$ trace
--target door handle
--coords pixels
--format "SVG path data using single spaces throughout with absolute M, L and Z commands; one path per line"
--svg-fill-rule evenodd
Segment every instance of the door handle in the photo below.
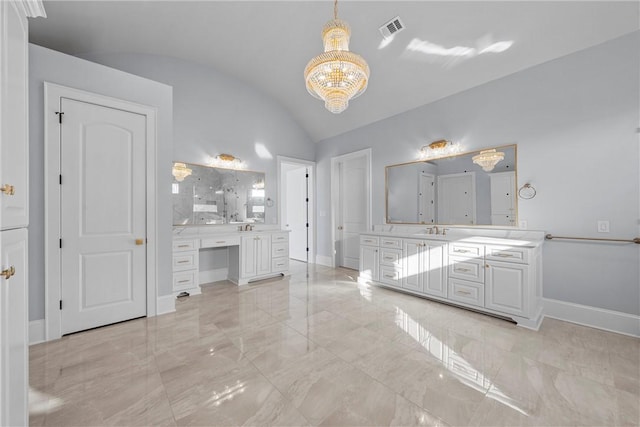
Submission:
M 15 275 L 15 270 L 14 266 L 12 266 L 7 269 L 5 269 L 0 272 L 0 276 L 4 277 L 7 280 L 14 275 Z
M 5 184 L 4 186 L 0 187 L 0 192 L 2 192 L 8 195 L 13 195 L 15 194 L 15 190 L 13 185 Z
M 144 239 L 138 238 L 140 239 L 135 239 L 135 244 L 138 245 L 143 245 L 144 243 Z

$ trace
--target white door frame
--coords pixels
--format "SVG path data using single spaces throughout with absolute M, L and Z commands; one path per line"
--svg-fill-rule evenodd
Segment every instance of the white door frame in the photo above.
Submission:
M 61 312 L 59 308 L 59 302 L 61 298 L 61 257 L 59 244 L 61 220 L 60 209 L 60 188 L 59 181 L 61 154 L 60 149 L 60 127 L 56 113 L 60 107 L 60 98 L 66 98 L 82 102 L 90 103 L 140 114 L 146 116 L 146 229 L 147 236 L 146 253 L 146 305 L 148 318 L 157 314 L 157 232 L 156 167 L 157 133 L 156 126 L 157 108 L 51 83 L 45 81 L 44 89 L 45 189 L 45 340 L 50 341 L 61 337 Z
M 340 183 L 339 164 L 345 161 L 361 157 L 365 157 L 365 182 L 366 192 L 365 196 L 366 200 L 365 204 L 366 214 L 366 229 L 371 231 L 372 225 L 372 194 L 371 181 L 372 147 L 361 150 L 337 156 L 331 158 L 331 252 L 331 267 L 336 267 L 337 263 L 337 251 L 335 250 L 336 240 L 336 228 L 339 204 L 339 195 Z
M 283 228 L 283 212 L 284 208 L 282 201 L 283 188 L 282 177 L 282 164 L 294 164 L 308 167 L 310 171 L 309 190 L 308 196 L 309 200 L 308 208 L 309 212 L 309 263 L 316 263 L 316 245 L 315 208 L 316 204 L 315 201 L 316 163 L 312 161 L 277 155 L 277 189 L 278 211 L 278 224 Z

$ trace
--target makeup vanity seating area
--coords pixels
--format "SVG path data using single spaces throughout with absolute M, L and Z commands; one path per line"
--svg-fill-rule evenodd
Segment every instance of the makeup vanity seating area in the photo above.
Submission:
M 360 257 L 359 282 L 375 284 L 419 296 L 512 320 L 521 326 L 537 330 L 542 320 L 542 258 L 541 254 L 544 232 L 469 228 L 449 228 L 446 235 L 428 234 L 427 227 L 381 225 L 374 227 L 374 231 L 360 234 Z
M 174 229 L 173 248 L 173 291 L 175 296 L 183 292 L 187 292 L 191 295 L 201 294 L 200 286 L 199 255 L 201 250 L 213 248 L 223 248 L 227 250 L 228 268 L 227 279 L 239 285 L 245 285 L 252 281 L 261 280 L 266 278 L 289 275 L 289 232 L 276 229 L 262 229 L 251 231 L 238 231 L 222 226 L 213 231 L 208 227 L 183 227 Z

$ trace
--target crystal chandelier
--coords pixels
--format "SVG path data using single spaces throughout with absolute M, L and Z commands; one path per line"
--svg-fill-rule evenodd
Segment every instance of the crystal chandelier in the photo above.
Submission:
M 472 157 L 473 163 L 481 166 L 484 171 L 489 172 L 493 170 L 497 163 L 504 159 L 505 155 L 503 152 L 497 152 L 495 149 L 493 149 L 480 151 L 480 153 Z
M 326 23 L 322 31 L 322 37 L 324 45 L 324 52 L 309 61 L 305 69 L 304 74 L 307 89 L 312 96 L 324 100 L 326 109 L 335 114 L 342 113 L 348 106 L 349 100 L 358 96 L 366 90 L 370 73 L 369 66 L 361 56 L 349 51 L 350 27 L 346 22 L 337 18 L 337 0 L 334 0 L 334 19 Z
M 188 168 L 185 163 L 177 162 L 173 165 L 172 173 L 176 180 L 176 181 L 181 182 L 192 173 L 192 169 Z

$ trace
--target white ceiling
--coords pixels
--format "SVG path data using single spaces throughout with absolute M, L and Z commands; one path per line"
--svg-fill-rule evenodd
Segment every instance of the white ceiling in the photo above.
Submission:
M 351 50 L 363 56 L 371 67 L 369 88 L 360 98 L 353 100 L 345 112 L 337 116 L 325 110 L 323 103 L 307 94 L 303 78 L 303 70 L 307 62 L 322 51 L 320 32 L 324 23 L 333 17 L 333 1 L 318 1 L 77 1 L 44 1 L 48 18 L 30 21 L 30 42 L 70 54 L 127 52 L 165 55 L 209 65 L 240 79 L 275 98 L 284 106 L 315 141 L 320 141 L 518 71 L 603 42 L 639 29 L 639 5 L 637 1 L 502 1 L 339 1 L 339 16 L 352 26 Z M 447 48 L 461 46 L 480 49 L 498 41 L 513 41 L 512 47 L 501 53 L 488 53 L 463 59 L 408 51 L 407 47 L 413 39 Z M 406 27 L 388 46 L 381 48 L 382 37 L 377 28 L 396 15 L 400 16 Z

